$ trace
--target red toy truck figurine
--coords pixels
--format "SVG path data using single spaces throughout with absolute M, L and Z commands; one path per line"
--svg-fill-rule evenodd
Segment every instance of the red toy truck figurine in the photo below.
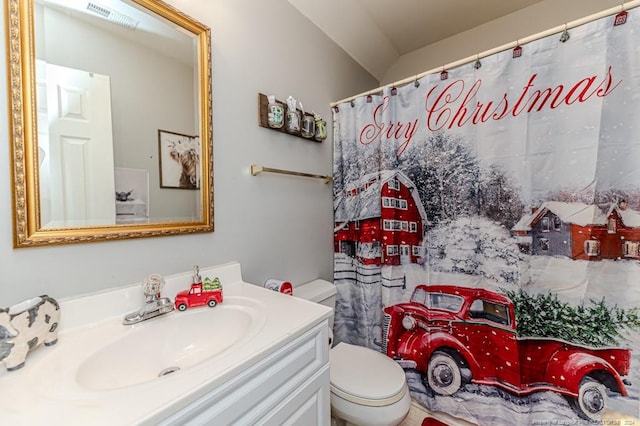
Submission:
M 193 282 L 190 289 L 179 292 L 176 296 L 174 304 L 176 309 L 180 311 L 184 311 L 189 307 L 205 306 L 214 307 L 223 301 L 222 286 L 219 279 L 217 277 L 213 279 L 205 278 L 204 283 L 199 273 L 199 266 L 194 266 Z
M 423 374 L 432 390 L 438 395 L 452 395 L 467 383 L 496 386 L 516 395 L 526 395 L 541 391 L 551 391 L 564 395 L 579 416 L 591 420 L 598 420 L 606 406 L 608 391 L 627 396 L 626 383 L 621 377 L 629 374 L 631 350 L 611 347 L 597 348 L 574 344 L 559 339 L 523 337 L 517 337 L 513 302 L 505 296 L 485 289 L 469 288 L 450 285 L 417 285 L 409 302 L 389 306 L 384 309 L 382 352 L 397 361 L 405 368 L 413 368 Z

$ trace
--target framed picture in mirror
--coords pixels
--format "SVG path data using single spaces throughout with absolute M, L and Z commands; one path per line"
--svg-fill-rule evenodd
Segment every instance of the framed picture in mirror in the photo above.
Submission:
M 200 141 L 198 136 L 194 136 L 163 130 L 158 130 L 160 169 L 160 188 L 166 188 L 189 189 L 199 189 L 200 185 Z

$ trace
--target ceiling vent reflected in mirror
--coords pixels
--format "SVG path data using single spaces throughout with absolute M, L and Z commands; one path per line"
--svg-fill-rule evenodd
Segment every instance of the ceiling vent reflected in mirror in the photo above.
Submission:
M 128 16 L 116 11 L 112 10 L 107 7 L 98 4 L 93 2 L 87 2 L 87 10 L 92 12 L 103 17 L 111 22 L 131 30 L 135 30 L 140 22 Z

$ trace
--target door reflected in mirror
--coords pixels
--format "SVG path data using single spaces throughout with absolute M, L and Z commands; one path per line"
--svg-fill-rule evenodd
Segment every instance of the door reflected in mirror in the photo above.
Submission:
M 38 125 L 39 171 L 41 222 L 43 227 L 58 227 L 114 224 L 116 217 L 115 203 L 112 196 L 115 191 L 115 178 L 114 171 L 110 80 L 108 76 L 47 63 L 41 60 L 36 60 L 37 97 L 46 101 L 39 104 Z
M 15 186 L 14 243 L 15 247 L 197 232 L 213 231 L 210 45 L 210 29 L 165 3 L 155 0 L 18 0 L 9 2 L 9 46 L 20 53 L 17 61 L 12 55 L 9 63 L 12 92 L 9 102 L 15 105 L 22 99 L 24 108 L 12 114 Z M 190 136 L 199 143 L 190 158 L 199 183 L 186 190 L 162 185 L 160 130 Z M 33 34 L 18 31 L 31 26 L 30 15 L 33 19 Z M 24 200 L 20 199 L 20 185 L 24 185 Z M 20 122 L 38 124 L 21 128 Z M 10 70 L 19 68 L 17 76 Z

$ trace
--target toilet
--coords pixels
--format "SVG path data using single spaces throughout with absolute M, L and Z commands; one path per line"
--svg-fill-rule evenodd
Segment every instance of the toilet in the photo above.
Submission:
M 395 426 L 403 421 L 410 409 L 411 400 L 403 369 L 395 361 L 372 349 L 341 342 L 330 350 L 330 400 L 332 415 L 332 424 L 339 425 L 374 426 Z M 328 306 L 335 310 L 336 287 L 332 283 L 322 280 L 316 280 L 294 288 L 293 295 L 306 300 Z M 333 316 L 329 319 L 330 345 L 333 326 Z

